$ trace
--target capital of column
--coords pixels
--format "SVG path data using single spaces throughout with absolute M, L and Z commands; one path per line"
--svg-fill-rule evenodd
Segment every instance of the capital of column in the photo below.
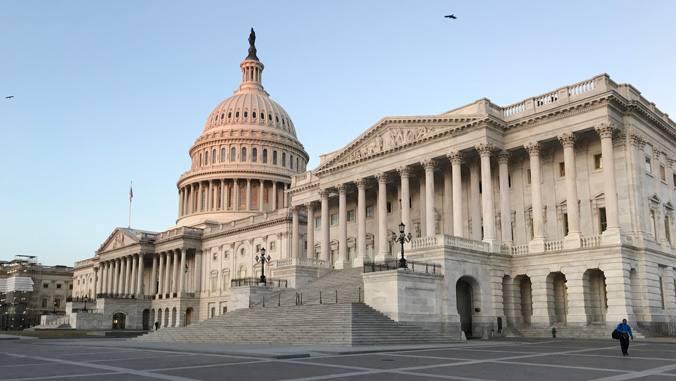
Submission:
M 320 198 L 324 199 L 324 198 L 328 199 L 329 193 L 330 192 L 326 189 L 319 189 L 318 193 L 319 193 Z
M 662 153 L 663 153 L 659 148 L 653 147 L 653 158 L 658 161 Z
M 467 163 L 471 170 L 478 170 L 480 166 L 480 160 L 476 158 L 469 160 L 468 163 Z
M 358 189 L 365 189 L 365 188 L 367 184 L 367 180 L 363 178 L 358 178 L 354 181 L 357 186 Z
M 446 155 L 453 165 L 458 165 L 462 164 L 463 160 L 463 155 L 460 153 L 456 151 L 451 151 L 453 152 L 450 152 Z
M 672 157 L 668 156 L 667 155 L 666 160 L 668 167 L 669 168 L 671 169 L 673 165 L 676 161 L 676 159 Z
M 524 145 L 525 150 L 526 149 L 530 156 L 539 156 L 542 146 L 537 142 L 530 142 Z
M 512 155 L 508 152 L 504 150 L 497 154 L 498 158 L 498 163 L 501 164 L 508 164 L 511 156 Z
M 576 137 L 574 133 L 563 133 L 557 137 L 561 144 L 564 148 L 569 147 L 574 147 L 576 139 Z
M 313 210 L 315 206 L 315 203 L 313 202 L 308 202 L 303 204 L 307 210 Z
M 614 131 L 617 129 L 615 124 L 611 123 L 602 123 L 594 127 L 596 131 L 599 135 L 601 139 L 608 138 L 612 138 Z
M 421 162 L 426 172 L 432 172 L 436 170 L 437 166 L 437 164 L 435 160 L 433 159 L 426 159 L 422 161 Z
M 632 130 L 629 133 L 632 145 L 637 146 L 640 150 L 644 149 L 646 142 L 642 135 L 637 132 L 638 131 Z
M 343 183 L 340 183 L 336 185 L 337 191 L 338 189 L 339 194 L 345 194 L 347 190 L 347 185 Z
M 380 172 L 375 175 L 375 176 L 379 184 L 381 183 L 383 184 L 388 182 L 389 176 L 385 173 Z
M 411 170 L 409 166 L 402 166 L 396 169 L 402 178 L 406 177 L 406 178 L 410 177 L 411 173 Z
M 476 145 L 475 144 L 475 148 L 479 153 L 481 157 L 490 157 L 495 149 L 494 145 L 491 143 L 481 143 Z

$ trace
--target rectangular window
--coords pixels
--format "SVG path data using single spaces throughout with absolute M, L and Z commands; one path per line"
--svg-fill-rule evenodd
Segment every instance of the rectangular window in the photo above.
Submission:
M 373 216 L 373 206 L 367 206 L 366 209 L 366 217 L 368 218 L 372 218 Z
M 676 173 L 673 173 L 673 180 L 672 178 L 673 182 L 673 185 L 676 189 Z
M 211 307 L 210 311 L 211 317 L 215 317 L 216 315 L 216 309 L 215 307 Z
M 217 290 L 217 285 L 218 287 L 217 280 L 217 274 L 212 274 L 211 279 L 211 291 L 214 292 Z
M 355 210 L 351 210 L 347 211 L 347 221 L 350 222 L 355 221 Z
M 660 177 L 662 181 L 666 182 L 666 168 L 662 165 L 660 165 Z
M 648 156 L 646 156 L 645 159 L 645 169 L 647 173 L 652 174 L 652 159 Z
M 227 306 L 222 306 L 222 314 L 228 313 L 227 312 Z
M 597 154 L 595 155 L 594 156 L 594 168 L 595 170 L 599 170 L 603 168 L 603 163 L 602 156 L 601 154 Z
M 43 298 L 42 301 L 42 308 L 47 308 L 47 304 L 48 300 L 47 298 Z
M 331 225 L 337 225 L 338 221 L 338 214 L 331 214 L 330 218 L 331 220 Z
M 386 204 L 387 212 L 389 214 L 393 213 L 392 212 L 392 204 L 389 200 Z
M 563 162 L 559 162 L 559 177 L 565 177 L 565 163 Z
M 55 299 L 55 300 L 54 304 L 55 308 L 59 308 L 61 307 L 60 305 L 60 301 L 62 300 L 58 299 Z
M 317 217 L 316 219 L 315 217 L 315 228 L 317 229 L 321 228 L 321 217 Z
M 49 288 L 49 284 L 48 283 L 44 283 L 43 285 L 43 289 L 45 289 Z
M 669 218 L 668 216 L 664 218 L 665 233 L 665 237 L 668 242 L 670 245 L 672 244 L 671 239 L 671 234 L 670 229 Z
M 259 244 L 257 245 L 256 246 L 256 253 L 259 253 L 261 248 L 261 245 Z
M 660 295 L 661 299 L 661 308 L 664 309 L 665 309 L 665 302 L 664 293 L 663 280 L 662 276 L 659 276 Z
M 56 287 L 57 289 L 61 289 L 62 288 L 62 284 L 57 284 Z
M 531 170 L 529 169 L 527 169 L 526 174 L 527 184 L 531 185 Z
M 606 210 L 605 208 L 599 208 L 599 226 L 600 232 L 604 232 L 605 231 L 607 227 Z
M 568 215 L 567 213 L 563 213 L 563 233 L 566 237 L 569 231 L 568 220 Z
M 229 256 L 229 251 L 225 250 L 227 251 L 224 251 L 224 256 L 223 254 L 224 259 L 227 259 Z
M 215 251 L 212 255 L 213 260 L 217 260 L 218 258 L 218 253 L 216 252 Z
M 275 251 L 276 249 L 276 241 L 271 241 L 269 246 L 271 251 Z

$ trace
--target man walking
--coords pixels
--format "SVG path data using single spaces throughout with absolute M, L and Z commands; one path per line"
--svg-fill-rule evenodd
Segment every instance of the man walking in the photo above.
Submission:
M 627 319 L 622 319 L 622 323 L 618 324 L 617 328 L 616 328 L 619 333 L 620 331 L 620 341 L 622 353 L 625 356 L 629 355 L 628 354 L 629 340 L 630 336 L 633 341 L 633 336 L 631 328 L 627 323 Z

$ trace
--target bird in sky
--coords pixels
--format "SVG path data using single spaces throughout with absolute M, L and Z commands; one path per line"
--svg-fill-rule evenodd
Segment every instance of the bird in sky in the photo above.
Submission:
M 444 16 L 445 18 L 456 19 L 458 18 L 453 14 Z
M 9 95 L 11 96 L 6 96 L 5 99 L 10 99 L 14 97 L 13 95 Z

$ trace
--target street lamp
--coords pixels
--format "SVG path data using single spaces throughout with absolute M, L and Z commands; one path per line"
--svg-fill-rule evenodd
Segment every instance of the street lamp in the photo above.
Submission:
M 53 304 L 53 313 L 56 314 L 57 301 L 56 303 L 56 300 Z
M 400 234 L 398 238 L 395 232 L 392 233 L 392 237 L 393 241 L 401 243 L 401 258 L 399 261 L 399 268 L 407 268 L 406 260 L 404 257 L 404 242 L 411 242 L 412 236 L 410 232 L 406 236 L 404 232 L 405 230 L 405 225 L 403 222 L 399 224 L 399 230 Z
M 86 311 L 87 311 L 87 303 L 89 300 L 88 296 L 84 296 L 83 300 L 84 302 L 84 306 L 83 310 Z
M 266 258 L 265 253 L 266 252 L 265 248 L 261 248 L 261 257 L 257 256 L 255 258 L 257 263 L 260 262 L 261 264 L 262 273 L 260 277 L 260 283 L 266 283 L 266 278 L 264 274 L 265 263 L 270 261 L 271 259 L 272 258 L 268 255 Z

